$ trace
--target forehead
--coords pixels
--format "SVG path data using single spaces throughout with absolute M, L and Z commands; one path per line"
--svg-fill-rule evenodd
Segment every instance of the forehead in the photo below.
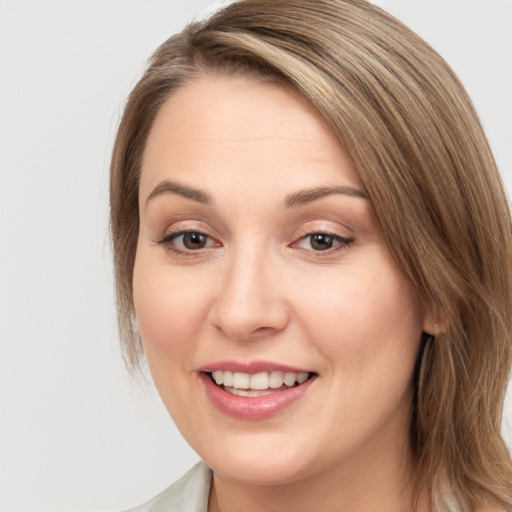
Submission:
M 170 178 L 214 186 L 220 184 L 219 180 L 228 179 L 237 181 L 242 185 L 268 185 L 269 180 L 285 181 L 298 187 L 315 186 L 320 180 L 329 185 L 344 182 L 348 185 L 362 187 L 354 166 L 330 126 L 312 106 L 297 93 L 285 87 L 240 76 L 207 75 L 199 78 L 176 92 L 162 105 L 149 134 L 142 163 L 141 194 L 147 193 L 149 188 L 162 180 Z

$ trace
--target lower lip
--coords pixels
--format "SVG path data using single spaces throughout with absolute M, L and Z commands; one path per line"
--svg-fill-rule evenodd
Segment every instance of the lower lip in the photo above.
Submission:
M 206 393 L 210 400 L 217 409 L 223 413 L 234 418 L 248 420 L 262 420 L 281 413 L 304 396 L 316 378 L 314 377 L 309 379 L 301 385 L 285 390 L 276 391 L 269 394 L 257 397 L 246 397 L 234 395 L 226 391 L 221 387 L 216 385 L 212 380 L 209 374 L 201 372 L 199 377 L 205 387 Z

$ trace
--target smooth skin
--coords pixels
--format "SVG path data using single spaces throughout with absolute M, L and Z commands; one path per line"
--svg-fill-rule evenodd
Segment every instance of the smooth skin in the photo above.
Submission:
M 434 333 L 436 318 L 424 310 L 410 282 L 396 265 L 354 166 L 325 120 L 303 98 L 281 86 L 233 76 L 205 75 L 179 90 L 165 102 L 152 127 L 143 158 L 140 186 L 140 228 L 133 280 L 135 308 L 149 367 L 163 402 L 188 442 L 215 472 L 208 512 L 254 511 L 406 511 L 410 509 L 412 466 L 408 442 L 413 370 L 423 332 Z M 267 419 L 254 421 L 226 416 L 211 403 L 198 376 L 201 366 L 227 360 L 240 362 L 269 361 L 303 368 L 318 374 L 305 396 L 283 411 Z

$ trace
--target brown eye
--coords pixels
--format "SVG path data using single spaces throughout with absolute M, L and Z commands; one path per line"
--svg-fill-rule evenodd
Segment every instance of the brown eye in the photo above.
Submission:
M 201 232 L 189 231 L 180 231 L 166 236 L 157 242 L 158 244 L 163 246 L 170 251 L 182 255 L 193 255 L 207 249 L 208 249 L 220 246 L 216 241 L 209 236 Z
M 349 247 L 353 243 L 354 239 L 346 238 L 336 234 L 331 234 L 323 232 L 318 232 L 314 233 L 311 233 L 303 237 L 293 245 L 302 249 L 315 252 L 322 252 L 331 253 L 341 249 Z
M 323 251 L 328 250 L 332 248 L 334 244 L 334 238 L 328 234 L 322 233 L 318 233 L 310 235 L 310 240 L 311 248 L 316 251 Z
M 187 232 L 180 235 L 178 235 L 182 237 L 182 243 L 183 247 L 189 250 L 196 250 L 204 248 L 206 245 L 208 240 L 208 236 L 198 232 Z

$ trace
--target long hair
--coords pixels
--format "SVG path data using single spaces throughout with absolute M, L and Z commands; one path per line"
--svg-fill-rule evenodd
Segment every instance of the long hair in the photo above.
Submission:
M 146 140 L 157 112 L 171 94 L 204 73 L 243 74 L 283 84 L 301 93 L 329 123 L 355 164 L 379 220 L 395 260 L 414 285 L 425 308 L 435 312 L 442 321 L 434 339 L 425 339 L 417 364 L 409 441 L 421 480 L 416 483 L 417 495 L 429 495 L 432 507 L 439 512 L 470 512 L 482 504 L 493 504 L 508 510 L 512 505 L 512 466 L 509 453 L 500 435 L 503 402 L 511 365 L 512 279 L 512 227 L 507 199 L 489 146 L 473 106 L 461 84 L 444 60 L 417 35 L 387 13 L 362 0 L 241 0 L 230 5 L 203 22 L 192 24 L 163 44 L 153 56 L 146 71 L 130 95 L 118 131 L 111 164 L 111 222 L 120 331 L 129 367 L 137 369 L 143 356 L 133 309 L 132 277 L 138 233 L 138 191 L 140 167 Z

